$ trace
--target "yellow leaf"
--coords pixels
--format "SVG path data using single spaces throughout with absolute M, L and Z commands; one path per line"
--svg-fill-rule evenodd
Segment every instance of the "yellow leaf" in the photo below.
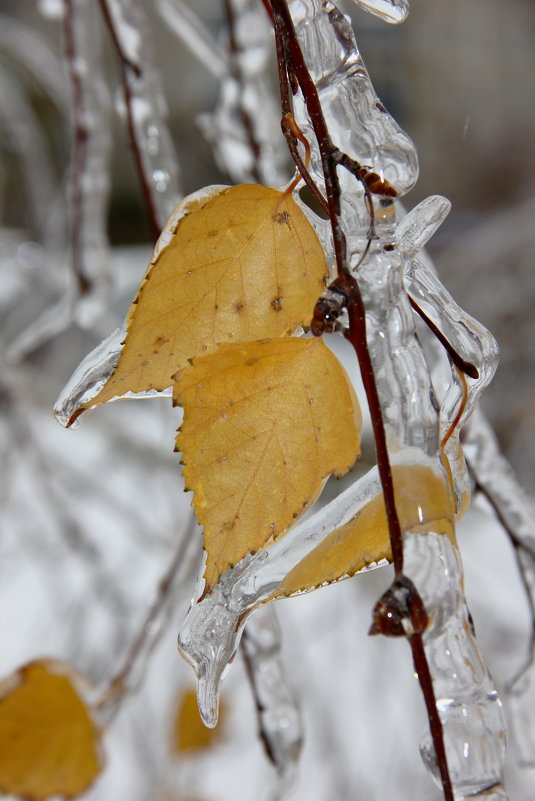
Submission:
M 73 798 L 86 790 L 102 769 L 102 761 L 99 749 L 100 734 L 91 719 L 88 709 L 76 691 L 70 669 L 65 665 L 47 660 L 29 663 L 3 682 L 0 688 L 0 790 L 4 793 L 35 801 L 59 795 L 68 798 Z
M 211 729 L 207 728 L 202 721 L 199 713 L 196 694 L 194 689 L 187 689 L 180 697 L 173 729 L 172 745 L 174 753 L 181 754 L 190 751 L 200 751 L 211 747 L 220 739 L 222 731 L 221 725 L 224 721 L 225 713 L 224 705 L 221 705 L 219 721 L 219 727 Z
M 280 597 L 310 590 L 324 583 L 331 583 L 342 577 L 351 576 L 371 563 L 384 559 L 391 560 L 391 550 L 383 494 L 381 493 L 360 510 L 350 521 L 336 529 L 298 565 L 283 580 L 272 597 Z M 418 465 L 395 465 L 392 469 L 397 508 L 402 532 L 410 531 L 424 533 L 429 530 L 454 538 L 452 498 L 445 478 L 437 474 L 429 467 Z
M 164 390 L 171 385 L 171 376 L 193 357 L 211 352 L 221 341 L 241 342 L 284 335 L 303 323 L 309 323 L 316 300 L 324 289 L 327 272 L 324 253 L 313 228 L 291 196 L 265 186 L 245 184 L 227 188 L 215 187 L 186 199 L 175 211 L 163 232 L 150 265 L 128 314 L 126 340 L 115 371 L 96 397 L 81 406 L 77 414 L 129 392 L 137 393 L 153 389 Z
M 198 520 L 204 527 L 204 544 L 208 555 L 205 579 L 209 590 L 227 568 L 285 531 L 317 497 L 330 473 L 341 474 L 350 468 L 359 454 L 361 419 L 358 402 L 343 367 L 320 339 L 287 338 L 247 343 L 243 345 L 222 345 L 215 354 L 200 358 L 177 376 L 174 400 L 184 407 L 184 419 L 177 441 L 177 449 L 183 452 L 185 483 L 194 493 L 194 505 Z

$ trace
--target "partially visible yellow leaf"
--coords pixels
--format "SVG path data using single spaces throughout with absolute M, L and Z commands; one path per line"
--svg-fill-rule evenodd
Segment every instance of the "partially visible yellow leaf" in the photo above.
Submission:
M 284 335 L 302 323 L 309 324 L 315 302 L 324 288 L 327 274 L 324 252 L 313 228 L 291 196 L 261 185 L 246 184 L 220 189 L 212 197 L 207 189 L 199 199 L 186 199 L 177 209 L 162 234 L 167 245 L 159 244 L 128 315 L 128 328 L 124 347 L 114 372 L 97 396 L 81 406 L 77 414 L 129 392 L 137 393 L 153 389 L 162 390 L 171 385 L 171 376 L 193 357 L 211 352 L 219 343 L 227 341 L 241 342 Z
M 204 750 L 213 746 L 221 737 L 226 711 L 222 703 L 219 715 L 219 725 L 215 728 L 207 728 L 202 721 L 199 712 L 195 690 L 191 688 L 184 691 L 180 696 L 172 733 L 172 749 L 175 754 L 182 754 L 187 752 Z
M 193 490 L 195 511 L 200 524 L 204 525 L 204 544 L 208 555 L 205 576 L 208 589 L 212 588 L 226 569 L 286 530 L 318 496 L 325 480 L 331 473 L 342 474 L 352 466 L 360 451 L 361 416 L 358 401 L 341 364 L 320 339 L 287 338 L 221 346 L 216 353 L 199 359 L 178 374 L 174 394 L 175 401 L 184 407 L 184 419 L 177 441 L 177 449 L 183 452 L 185 485 Z
M 0 792 L 36 801 L 59 795 L 66 798 L 73 798 L 86 790 L 102 769 L 102 760 L 99 749 L 100 733 L 91 719 L 89 711 L 74 686 L 72 673 L 67 665 L 47 660 L 29 663 L 3 682 L 0 688 Z
M 391 560 L 391 550 L 383 494 L 381 493 L 360 510 L 350 521 L 336 529 L 298 565 L 289 573 L 277 588 L 273 597 L 288 596 L 298 592 L 307 591 L 326 583 L 334 582 L 341 577 L 351 576 L 371 563 L 386 559 Z M 454 538 L 452 498 L 445 478 L 428 467 L 419 465 L 395 465 L 392 469 L 397 509 L 402 531 L 424 532 L 431 531 Z

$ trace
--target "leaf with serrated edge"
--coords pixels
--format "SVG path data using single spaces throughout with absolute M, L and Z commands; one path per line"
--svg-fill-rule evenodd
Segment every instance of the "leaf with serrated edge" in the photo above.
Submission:
M 185 484 L 195 493 L 193 502 L 198 520 L 204 527 L 204 543 L 207 553 L 206 580 L 209 591 L 228 567 L 283 533 L 317 497 L 329 474 L 342 474 L 352 466 L 360 451 L 361 416 L 358 401 L 343 367 L 320 339 L 288 338 L 253 342 L 242 345 L 223 345 L 212 355 L 200 358 L 178 375 L 174 391 L 174 401 L 184 407 L 184 420 L 177 439 L 177 449 L 183 453 Z
M 383 494 L 381 493 L 364 506 L 351 520 L 336 529 L 286 576 L 272 597 L 283 597 L 313 589 L 325 583 L 335 582 L 342 577 L 351 576 L 372 563 L 385 559 L 391 561 L 391 549 Z M 452 497 L 444 476 L 436 474 L 430 467 L 419 465 L 394 465 L 392 469 L 397 511 L 402 532 L 424 532 L 431 531 L 454 538 Z
M 210 187 L 185 199 L 174 212 L 161 235 L 152 261 L 128 314 L 126 339 L 115 370 L 97 395 L 80 406 L 71 421 L 84 411 L 129 393 L 163 390 L 171 386 L 171 376 L 194 357 L 212 352 L 217 345 L 225 341 L 242 342 L 285 335 L 301 324 L 309 324 L 315 302 L 324 288 L 327 271 L 324 253 L 313 227 L 290 195 L 262 185 L 246 184 L 232 187 Z
M 76 676 L 69 666 L 49 660 L 30 662 L 0 684 L 0 792 L 35 801 L 57 796 L 73 798 L 85 791 L 103 768 L 99 745 L 100 734 L 75 686 Z

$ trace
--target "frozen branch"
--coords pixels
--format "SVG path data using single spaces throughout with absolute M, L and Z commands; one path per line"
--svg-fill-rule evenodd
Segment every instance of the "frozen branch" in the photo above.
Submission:
M 100 4 L 121 64 L 124 95 L 129 132 L 154 239 L 156 240 L 167 219 L 180 199 L 179 168 L 167 122 L 167 107 L 151 46 L 149 26 L 142 7 L 138 0 L 100 0 Z
M 255 701 L 258 719 L 259 733 L 267 755 L 277 770 L 281 786 L 277 799 L 289 791 L 296 778 L 296 771 L 302 743 L 302 729 L 298 708 L 285 679 L 281 658 L 280 630 L 274 610 L 267 607 L 260 607 L 249 620 L 242 638 L 241 651 Z
M 95 28 L 95 17 L 89 5 L 81 0 L 65 0 L 64 30 L 65 34 L 65 50 L 71 84 L 74 140 L 70 174 L 71 240 L 71 256 L 76 285 L 81 304 L 77 314 L 82 324 L 92 321 L 103 300 L 102 293 L 106 288 L 107 278 L 108 247 L 106 234 L 108 205 L 111 140 L 107 117 L 109 113 L 109 93 L 102 72 L 102 61 L 100 51 L 100 38 Z

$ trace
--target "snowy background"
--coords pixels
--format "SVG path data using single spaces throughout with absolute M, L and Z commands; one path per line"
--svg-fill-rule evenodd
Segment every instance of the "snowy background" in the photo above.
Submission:
M 4 676 L 28 660 L 43 656 L 65 659 L 103 688 L 122 664 L 191 516 L 172 445 L 180 414 L 166 400 L 115 403 L 86 418 L 77 432 L 62 430 L 50 412 L 58 393 L 80 359 L 121 321 L 151 255 L 150 232 L 127 138 L 115 55 L 106 41 L 101 55 L 112 99 L 109 231 L 109 287 L 89 323 L 70 320 L 66 185 L 70 143 L 70 88 L 62 62 L 61 2 L 4 2 L 0 2 L 0 235 L 2 365 L 0 384 L 2 462 L 0 564 L 0 675 Z M 535 106 L 535 7 L 524 0 L 452 0 L 415 4 L 407 23 L 395 29 L 355 11 L 357 39 L 380 96 L 418 145 L 422 177 L 408 205 L 433 192 L 450 196 L 455 208 L 432 247 L 441 277 L 462 305 L 496 334 L 502 347 L 502 364 L 486 398 L 486 409 L 523 485 L 534 491 L 534 302 Z M 302 708 L 305 742 L 295 801 L 402 798 L 431 801 L 441 799 L 420 762 L 417 745 L 427 723 L 406 644 L 367 636 L 372 604 L 391 581 L 388 568 L 278 605 L 287 677 Z M 107 767 L 87 799 L 238 801 L 271 799 L 275 778 L 257 739 L 255 711 L 240 657 L 231 668 L 223 690 L 227 709 L 220 739 L 209 750 L 177 758 L 170 753 L 171 731 L 178 695 L 193 682 L 190 668 L 176 656 L 176 633 L 187 608 L 200 556 L 201 537 L 197 532 L 185 557 L 180 582 L 147 639 L 156 643 L 133 693 L 125 698 L 105 740 Z M 488 507 L 477 501 L 461 524 L 459 538 L 466 569 L 466 590 L 482 648 L 499 689 L 503 688 L 525 657 L 529 636 L 528 612 L 511 549 Z M 185 47 L 154 9 L 166 4 L 144 2 L 169 108 L 169 127 L 181 167 L 184 193 L 206 184 L 228 182 L 198 129 L 196 115 L 213 111 L 218 89 L 216 78 Z M 511 801 L 532 801 L 535 771 L 519 766 L 512 740 L 507 771 Z M 205 0 L 194 5 L 213 37 L 220 37 L 221 9 Z

